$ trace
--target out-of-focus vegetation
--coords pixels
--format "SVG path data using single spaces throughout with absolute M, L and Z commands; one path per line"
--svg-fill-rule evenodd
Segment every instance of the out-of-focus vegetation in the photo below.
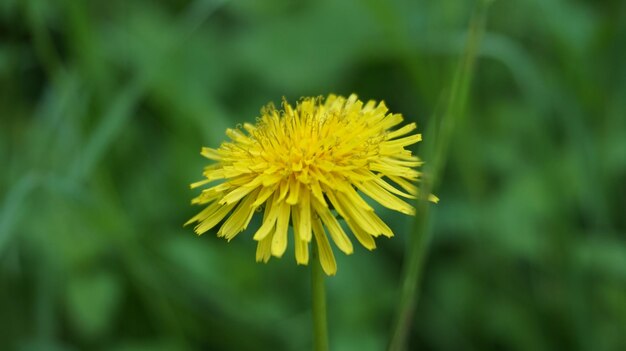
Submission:
M 426 130 L 443 104 L 464 39 L 473 2 L 353 0 L 343 1 L 149 1 L 1 0 L 0 9 L 0 350 L 301 350 L 311 348 L 308 267 L 297 266 L 290 255 L 265 265 L 254 262 L 255 243 L 247 232 L 228 243 L 211 233 L 199 238 L 181 224 L 199 210 L 189 205 L 189 183 L 200 179 L 205 160 L 199 155 L 200 146 L 217 146 L 224 138 L 224 128 L 253 121 L 261 106 L 284 96 L 293 101 L 301 96 L 358 93 L 362 99 L 384 99 L 390 107 Z M 495 2 L 491 7 L 464 118 L 457 124 L 444 176 L 436 193 L 442 199 L 433 212 L 433 236 L 411 339 L 411 348 L 442 350 L 625 350 L 626 338 L 626 1 L 511 0 Z M 386 346 L 399 290 L 404 248 L 410 234 L 411 218 L 380 210 L 397 234 L 393 240 L 380 239 L 373 254 L 359 247 L 353 256 L 338 255 L 339 273 L 328 281 L 331 348 L 335 350 L 381 350 Z

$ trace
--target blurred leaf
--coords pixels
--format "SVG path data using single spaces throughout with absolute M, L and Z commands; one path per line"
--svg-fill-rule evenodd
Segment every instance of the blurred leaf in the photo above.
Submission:
M 174 341 L 164 340 L 153 340 L 149 341 L 122 341 L 117 345 L 106 349 L 112 351 L 170 351 L 187 350 L 187 348 L 180 344 Z
M 605 275 L 626 282 L 626 246 L 622 241 L 618 241 L 605 236 L 599 233 L 595 233 L 595 237 L 581 242 L 576 251 L 574 256 L 577 262 L 583 269 L 588 270 L 590 274 L 597 275 Z
M 111 273 L 102 271 L 72 277 L 67 287 L 66 300 L 68 316 L 73 327 L 84 339 L 96 339 L 102 337 L 105 333 L 111 329 L 113 321 L 117 313 L 122 291 L 118 279 Z

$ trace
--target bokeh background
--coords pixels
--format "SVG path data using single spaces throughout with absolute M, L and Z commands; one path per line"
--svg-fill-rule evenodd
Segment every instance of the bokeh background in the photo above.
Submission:
M 474 1 L 327 0 L 295 1 L 1 0 L 0 13 L 0 350 L 307 350 L 311 344 L 309 269 L 295 264 L 292 248 L 284 258 L 265 265 L 254 262 L 255 243 L 248 232 L 227 243 L 211 232 L 199 238 L 181 224 L 200 209 L 188 205 L 195 193 L 187 184 L 200 179 L 205 160 L 199 154 L 200 146 L 218 146 L 226 128 L 254 120 L 263 104 L 307 96 L 357 93 L 362 99 L 384 99 L 390 108 L 427 130 L 444 103 L 463 46 Z M 490 10 L 464 117 L 457 123 L 443 176 L 436 191 L 442 201 L 432 211 L 432 239 L 409 349 L 439 350 L 626 350 L 626 1 L 507 0 L 494 2 Z M 383 350 L 387 344 L 400 285 L 404 250 L 412 228 L 411 218 L 380 210 L 397 235 L 393 240 L 380 239 L 373 254 L 360 247 L 349 258 L 336 251 L 340 272 L 327 281 L 332 350 Z

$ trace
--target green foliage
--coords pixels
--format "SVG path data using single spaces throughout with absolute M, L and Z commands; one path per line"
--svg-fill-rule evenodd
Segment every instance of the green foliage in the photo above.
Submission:
M 300 350 L 311 348 L 309 267 L 296 266 L 293 256 L 256 265 L 251 233 L 244 232 L 229 244 L 209 233 L 199 238 L 181 224 L 199 210 L 188 203 L 195 193 L 187 185 L 199 179 L 205 161 L 199 154 L 200 146 L 217 146 L 224 138 L 224 128 L 253 120 L 264 103 L 315 95 L 358 93 L 362 99 L 384 99 L 391 108 L 428 131 L 434 116 L 442 112 L 466 34 L 472 3 L 437 1 L 183 1 L 86 1 L 0 0 L 0 345 L 1 350 Z M 498 0 L 491 6 L 464 117 L 455 127 L 444 172 L 435 191 L 442 201 L 431 210 L 433 234 L 411 337 L 411 348 L 442 350 L 555 350 L 621 350 L 626 348 L 626 184 L 626 3 L 622 1 Z M 380 210 L 396 234 L 392 240 L 381 238 L 373 254 L 359 247 L 351 257 L 338 254 L 338 275 L 327 280 L 331 350 L 381 350 L 387 343 L 399 290 L 404 249 L 411 234 L 411 218 Z

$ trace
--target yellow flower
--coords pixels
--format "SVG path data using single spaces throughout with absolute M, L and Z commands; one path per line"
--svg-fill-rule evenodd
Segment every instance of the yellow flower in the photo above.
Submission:
M 244 124 L 242 129 L 227 129 L 226 133 L 232 141 L 222 143 L 218 149 L 202 148 L 201 155 L 217 162 L 204 168 L 204 180 L 190 185 L 194 188 L 215 182 L 194 199 L 191 204 L 209 205 L 185 224 L 197 223 L 194 230 L 199 235 L 214 227 L 230 214 L 216 234 L 230 240 L 247 227 L 256 211 L 264 209 L 263 221 L 253 237 L 258 242 L 256 260 L 267 262 L 271 256 L 282 257 L 287 247 L 289 226 L 291 221 L 295 246 L 295 257 L 298 264 L 307 264 L 309 259 L 308 246 L 313 237 L 316 241 L 322 266 L 327 275 L 336 274 L 336 263 L 326 232 L 340 250 L 347 254 L 354 252 L 352 242 L 339 222 L 334 212 L 343 219 L 352 233 L 363 246 L 370 250 L 375 248 L 374 237 L 381 235 L 388 237 L 394 236 L 391 230 L 377 215 L 362 194 L 390 209 L 409 215 L 414 215 L 414 208 L 400 197 L 414 199 L 419 190 L 413 183 L 421 174 L 412 168 L 423 163 L 404 147 L 421 141 L 421 134 L 409 134 L 416 129 L 415 122 L 391 131 L 404 120 L 400 114 L 391 114 L 383 102 L 368 101 L 365 105 L 354 94 L 347 98 L 331 95 L 326 98 L 303 98 L 294 108 L 285 101 L 282 110 L 278 110 L 271 104 L 263 108 L 256 124 Z

